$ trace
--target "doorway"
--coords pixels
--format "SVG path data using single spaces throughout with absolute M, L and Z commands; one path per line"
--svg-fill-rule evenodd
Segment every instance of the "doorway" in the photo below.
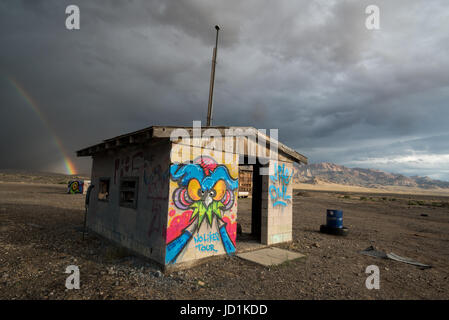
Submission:
M 237 252 L 243 252 L 266 247 L 261 243 L 262 229 L 262 177 L 260 174 L 261 165 L 257 163 L 252 165 L 239 165 L 239 193 L 237 219 L 238 226 L 237 231 L 236 248 Z

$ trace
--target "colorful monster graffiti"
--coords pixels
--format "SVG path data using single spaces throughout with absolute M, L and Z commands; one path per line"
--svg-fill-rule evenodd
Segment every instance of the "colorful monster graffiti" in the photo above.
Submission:
M 77 180 L 73 181 L 69 181 L 68 184 L 68 192 L 66 193 L 72 194 L 76 194 L 83 193 L 84 181 L 80 180 Z
M 195 250 L 202 253 L 211 253 L 218 252 L 217 247 L 220 243 L 228 254 L 235 252 L 236 223 L 231 223 L 230 217 L 225 215 L 233 207 L 235 200 L 235 192 L 238 187 L 238 178 L 233 179 L 227 167 L 216 163 L 213 158 L 205 156 L 194 159 L 193 163 L 173 164 L 170 169 L 170 178 L 177 183 L 177 187 L 173 192 L 172 197 L 173 203 L 176 208 L 185 212 L 173 218 L 169 224 L 167 231 L 166 263 L 174 263 L 193 238 Z M 168 216 L 173 216 L 177 213 L 173 209 Z M 208 229 L 203 228 L 205 223 Z

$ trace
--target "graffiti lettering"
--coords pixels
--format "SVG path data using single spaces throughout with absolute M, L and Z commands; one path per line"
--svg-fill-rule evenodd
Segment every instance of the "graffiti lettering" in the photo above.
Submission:
M 120 159 L 115 159 L 114 166 L 114 184 L 118 183 L 117 182 L 117 177 L 121 178 L 122 177 L 127 175 L 131 173 L 130 170 L 130 158 L 128 155 L 126 158 Z
M 212 242 L 213 241 L 219 241 L 219 236 L 218 232 L 214 233 L 210 232 L 208 234 L 204 233 L 203 235 L 199 235 L 199 234 L 194 237 L 195 244 L 203 242 L 208 243 Z
M 151 211 L 153 216 L 151 220 L 148 232 L 148 237 L 149 235 L 150 239 L 153 234 L 160 234 L 161 230 L 161 218 L 162 208 L 161 204 L 156 201 L 153 201 L 153 203 Z
M 147 187 L 148 185 L 148 198 L 155 199 L 167 199 L 166 191 L 167 191 L 164 187 L 164 182 L 169 176 L 169 169 L 163 170 L 161 165 L 158 165 L 153 168 L 151 172 L 148 168 L 149 167 L 145 162 L 144 169 L 144 182 Z
M 131 169 L 132 174 L 139 174 L 140 170 L 143 166 L 144 162 L 144 157 L 143 152 L 139 152 L 132 156 Z
M 213 244 L 207 246 L 202 244 L 199 244 L 194 247 L 198 249 L 198 251 L 204 251 L 211 252 L 209 251 L 217 252 L 219 251 L 215 249 Z
M 273 207 L 280 205 L 281 206 L 286 206 L 291 200 L 291 196 L 287 196 L 287 188 L 292 179 L 293 173 L 289 173 L 287 168 L 285 168 L 285 164 L 279 165 L 276 162 L 274 165 L 274 175 L 270 175 L 271 184 L 268 191 L 273 202 Z

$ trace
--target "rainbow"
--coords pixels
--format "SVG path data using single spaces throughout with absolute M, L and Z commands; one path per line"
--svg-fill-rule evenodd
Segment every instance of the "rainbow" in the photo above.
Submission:
M 50 125 L 47 119 L 40 109 L 38 105 L 35 100 L 31 97 L 19 83 L 12 78 L 8 77 L 9 82 L 10 82 L 19 94 L 27 103 L 37 115 L 50 133 L 52 137 L 54 142 L 61 154 L 64 160 L 64 164 L 66 169 L 66 173 L 70 175 L 76 174 L 76 170 L 74 165 L 63 146 L 61 140 L 59 139 Z

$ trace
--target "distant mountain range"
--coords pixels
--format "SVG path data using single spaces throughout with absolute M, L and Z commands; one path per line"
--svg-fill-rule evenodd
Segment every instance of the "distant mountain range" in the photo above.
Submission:
M 351 168 L 331 163 L 319 163 L 300 166 L 295 164 L 295 172 L 293 178 L 295 183 L 305 183 L 316 184 L 321 181 L 339 184 L 375 188 L 381 186 L 401 186 L 421 188 L 425 189 L 444 188 L 449 188 L 449 182 L 437 180 L 426 177 L 414 176 L 410 177 L 399 174 L 390 173 L 378 170 L 358 168 Z

